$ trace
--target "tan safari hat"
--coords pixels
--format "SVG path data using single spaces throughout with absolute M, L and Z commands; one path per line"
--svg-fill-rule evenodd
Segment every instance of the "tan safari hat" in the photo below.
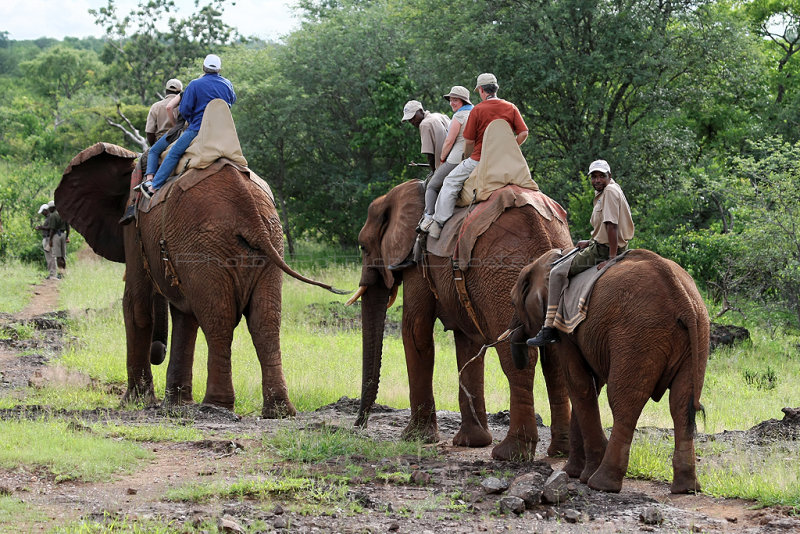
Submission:
M 448 94 L 443 95 L 444 98 L 449 101 L 451 97 L 455 97 L 459 98 L 468 104 L 472 104 L 470 100 L 470 95 L 469 91 L 466 87 L 462 86 L 453 86 Z
M 492 84 L 497 85 L 497 80 L 494 74 L 490 73 L 482 73 L 477 78 L 476 89 L 481 86 Z

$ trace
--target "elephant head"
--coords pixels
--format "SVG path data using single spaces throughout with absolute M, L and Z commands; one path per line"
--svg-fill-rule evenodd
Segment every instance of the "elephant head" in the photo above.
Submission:
M 550 266 L 560 256 L 561 250 L 552 248 L 522 270 L 511 292 L 511 299 L 514 310 L 514 315 L 509 326 L 511 350 L 515 366 L 519 369 L 523 369 L 528 365 L 529 357 L 526 339 L 540 330 L 544 320 L 544 314 L 547 301 Z
M 394 273 L 387 268 L 404 260 L 412 250 L 416 237 L 415 229 L 424 210 L 424 182 L 413 180 L 397 186 L 388 193 L 374 200 L 369 206 L 367 219 L 357 238 L 362 251 L 362 271 L 359 291 L 347 302 L 352 303 L 360 297 L 362 301 L 362 389 L 360 406 L 356 424 L 365 427 L 369 412 L 377 396 L 381 364 L 383 337 L 387 309 L 392 303 L 402 280 L 401 273 Z

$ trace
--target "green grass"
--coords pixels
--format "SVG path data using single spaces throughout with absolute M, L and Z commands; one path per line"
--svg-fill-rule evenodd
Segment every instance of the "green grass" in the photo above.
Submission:
M 264 436 L 264 444 L 285 460 L 297 462 L 316 463 L 335 458 L 347 459 L 356 455 L 370 461 L 376 461 L 381 459 L 409 455 L 420 457 L 429 457 L 437 455 L 435 449 L 424 447 L 421 442 L 402 441 L 398 442 L 383 442 L 370 439 L 348 428 L 325 427 L 318 430 L 303 430 L 288 428 L 279 429 L 276 433 Z
M 204 436 L 202 432 L 190 426 L 169 426 L 161 424 L 157 425 L 120 425 L 112 423 L 96 423 L 91 426 L 92 430 L 101 435 L 109 437 L 118 437 L 133 441 L 148 442 L 188 442 L 201 440 Z
M 54 534 L 101 534 L 114 533 L 137 534 L 175 534 L 195 531 L 214 533 L 219 532 L 215 522 L 211 520 L 207 520 L 196 526 L 196 530 L 188 530 L 182 522 L 175 520 L 133 518 L 113 516 L 106 512 L 103 521 L 85 520 L 72 522 L 62 527 L 57 527 L 50 532 Z
M 2 298 L 0 302 L 0 312 L 9 313 L 16 313 L 23 309 L 29 302 L 33 293 L 33 286 L 42 280 L 43 272 L 38 266 L 16 260 L 8 260 L 0 263 L 0 294 Z
M 0 467 L 7 469 L 18 469 L 21 465 L 31 469 L 43 469 L 52 475 L 56 481 L 71 480 L 91 481 L 108 480 L 113 474 L 128 472 L 142 460 L 150 458 L 152 454 L 133 443 L 109 439 L 84 432 L 77 432 L 70 429 L 66 421 L 42 419 L 34 421 L 18 421 L 8 420 L 0 421 L 0 435 L 4 436 L 0 446 Z

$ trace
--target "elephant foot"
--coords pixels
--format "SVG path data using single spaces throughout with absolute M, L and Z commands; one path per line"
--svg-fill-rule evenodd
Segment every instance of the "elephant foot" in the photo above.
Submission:
M 619 493 L 621 490 L 624 473 L 622 475 L 611 473 L 610 470 L 601 466 L 594 474 L 589 477 L 587 483 L 590 488 L 600 491 L 615 493 Z
M 160 365 L 165 360 L 167 351 L 165 344 L 159 341 L 151 342 L 150 355 L 150 363 L 153 365 Z
M 224 408 L 230 411 L 233 411 L 234 405 L 234 399 L 232 396 L 229 398 L 223 398 L 219 397 L 217 398 L 210 396 L 207 394 L 203 400 L 202 404 L 210 405 Z
M 699 493 L 701 489 L 700 485 L 695 476 L 689 475 L 681 476 L 676 472 L 673 477 L 673 482 L 671 486 L 671 493 L 676 494 L 690 494 Z
M 435 443 L 439 441 L 438 425 L 435 421 L 429 422 L 426 424 L 420 424 L 412 421 L 406 426 L 401 435 L 401 439 L 408 441 L 421 441 L 425 443 Z
M 175 386 L 166 389 L 162 406 L 166 408 L 170 408 L 189 405 L 193 405 L 195 403 L 193 397 L 191 386 Z
M 600 468 L 600 463 L 587 463 L 584 461 L 583 469 L 580 473 L 579 478 L 580 482 L 586 484 L 590 479 Z
M 570 444 L 568 435 L 563 436 L 552 436 L 551 442 L 547 450 L 548 457 L 568 457 L 570 449 Z
M 574 460 L 570 457 L 567 462 L 563 469 L 567 474 L 571 478 L 580 478 L 585 468 L 585 461 L 581 460 Z
M 133 387 L 129 386 L 122 398 L 121 403 L 123 405 L 131 405 L 148 406 L 159 403 L 154 393 L 153 383 L 150 383 L 145 385 L 140 385 Z
M 487 429 L 473 425 L 467 428 L 463 424 L 453 439 L 453 445 L 456 446 L 471 447 L 475 448 L 487 446 L 492 443 L 492 435 Z
M 497 460 L 530 461 L 534 459 L 538 439 L 526 440 L 520 439 L 514 436 L 508 435 L 505 439 L 492 450 L 492 457 Z
M 297 412 L 292 403 L 288 400 L 282 400 L 270 399 L 272 400 L 265 401 L 262 410 L 262 418 L 269 419 L 278 419 L 295 416 Z

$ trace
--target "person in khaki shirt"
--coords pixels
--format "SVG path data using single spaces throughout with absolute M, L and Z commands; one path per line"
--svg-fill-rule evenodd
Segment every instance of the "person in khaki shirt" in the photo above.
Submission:
M 564 264 L 551 270 L 548 286 L 548 300 L 544 325 L 538 334 L 526 342 L 530 346 L 541 346 L 558 341 L 559 337 L 557 329 L 553 325 L 560 297 L 568 278 L 595 266 L 598 271 L 606 266 L 607 262 L 627 249 L 627 245 L 634 235 L 634 226 L 629 205 L 621 188 L 612 178 L 609 164 L 604 160 L 596 160 L 590 164 L 588 175 L 595 190 L 592 213 L 590 220 L 593 230 L 590 240 L 579 241 L 576 245 L 579 251 L 572 260 L 571 264 Z
M 177 112 L 175 106 L 167 107 L 180 93 L 183 88 L 182 82 L 177 79 L 170 79 L 166 84 L 165 88 L 166 94 L 163 99 L 153 104 L 149 111 L 146 123 L 145 131 L 148 144 L 151 146 L 175 124 L 177 116 Z
M 426 155 L 430 169 L 429 176 L 441 165 L 441 153 L 450 123 L 450 119 L 446 115 L 425 110 L 419 101 L 411 100 L 404 107 L 401 122 L 408 122 L 419 130 L 421 145 L 421 153 Z

